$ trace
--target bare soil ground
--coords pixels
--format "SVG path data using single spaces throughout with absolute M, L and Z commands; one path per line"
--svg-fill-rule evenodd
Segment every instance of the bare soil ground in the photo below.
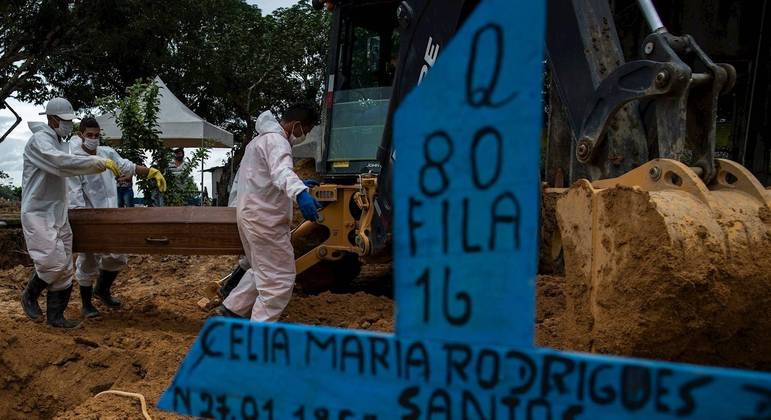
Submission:
M 139 400 L 114 395 L 94 396 L 100 392 L 109 389 L 139 393 L 145 396 L 153 419 L 178 418 L 154 408 L 208 315 L 196 303 L 204 294 L 209 283 L 225 276 L 236 263 L 236 257 L 166 257 L 132 256 L 129 268 L 119 276 L 115 288 L 116 294 L 124 303 L 124 310 L 111 312 L 102 307 L 102 319 L 86 322 L 74 330 L 62 331 L 29 321 L 22 313 L 18 298 L 32 267 L 18 266 L 0 271 L 0 419 L 56 418 L 61 419 L 141 419 Z M 394 331 L 390 265 L 363 266 L 361 276 L 345 289 L 313 295 L 295 294 L 282 319 L 287 322 L 382 331 Z M 569 339 L 573 323 L 567 318 L 565 276 L 538 276 L 537 287 L 536 343 L 541 346 L 563 349 L 572 348 Z M 75 291 L 66 316 L 79 319 L 80 299 Z M 638 351 L 656 355 L 653 346 Z M 725 365 L 741 365 L 741 360 L 731 360 Z
M 20 227 L 20 203 L 10 201 L 0 198 L 0 269 L 13 267 L 18 264 L 29 265 L 31 262 L 26 252 L 23 236 Z
M 179 418 L 154 408 L 209 314 L 196 304 L 212 282 L 227 275 L 236 264 L 236 257 L 179 257 L 131 256 L 128 269 L 119 275 L 114 291 L 125 304 L 121 311 L 104 311 L 101 319 L 88 321 L 75 330 L 62 331 L 29 321 L 22 312 L 18 298 L 31 270 L 19 229 L 0 228 L 0 419 L 141 419 L 139 401 L 114 395 L 94 397 L 103 390 L 121 390 L 145 395 L 153 419 Z M 638 244 L 637 271 L 618 277 L 618 283 L 607 289 L 608 293 L 625 293 L 608 300 L 625 315 L 631 302 L 648 297 L 634 288 L 645 276 L 641 267 L 660 267 L 661 273 L 681 273 L 677 280 L 659 279 L 657 287 L 640 290 L 660 290 L 657 295 L 677 297 L 662 304 L 642 306 L 646 322 L 621 322 L 622 317 L 613 317 L 622 332 L 600 336 L 592 330 L 599 323 L 581 312 L 589 289 L 576 279 L 564 277 L 565 256 L 553 252 L 560 244 L 552 233 L 556 228 L 553 212 L 544 211 L 542 221 L 541 273 L 537 282 L 536 341 L 539 346 L 755 369 L 770 370 L 767 353 L 769 335 L 750 326 L 767 324 L 769 306 L 768 271 L 751 270 L 755 263 L 740 261 L 748 267 L 744 287 L 723 287 L 723 283 L 734 281 L 739 268 L 722 260 L 719 268 L 707 273 L 677 271 L 654 245 L 661 233 L 650 234 L 648 242 L 633 238 Z M 287 322 L 381 331 L 394 331 L 391 270 L 389 265 L 366 265 L 355 282 L 333 291 L 307 296 L 298 288 L 281 320 Z M 676 352 L 670 343 L 626 339 L 678 328 L 695 329 L 693 333 L 669 334 L 686 340 Z M 694 305 L 698 308 L 714 307 L 717 301 L 714 322 L 696 318 L 685 321 L 677 312 Z M 75 290 L 66 316 L 80 319 L 80 298 Z M 771 226 L 771 213 L 764 209 L 759 219 Z M 710 291 L 693 294 L 693 283 Z M 693 296 L 706 296 L 711 302 L 694 301 Z M 769 256 L 759 248 L 757 261 Z M 15 211 L 0 205 L 1 214 Z M 715 259 L 702 258 L 715 266 Z M 653 222 L 642 224 L 653 229 Z
M 18 266 L 0 271 L 0 419 L 54 418 L 69 419 L 131 419 L 142 418 L 138 400 L 112 395 L 93 397 L 99 392 L 110 389 L 142 393 L 146 398 L 153 418 L 177 418 L 172 415 L 155 410 L 154 405 L 172 377 L 208 315 L 196 305 L 209 282 L 224 277 L 236 263 L 236 257 L 159 257 L 138 256 L 130 258 L 130 268 L 121 274 L 116 283 L 115 292 L 124 303 L 124 310 L 109 312 L 102 307 L 102 319 L 86 322 L 75 330 L 62 331 L 29 321 L 21 310 L 18 299 L 32 267 Z M 393 329 L 393 302 L 389 295 L 389 266 L 366 266 L 358 280 L 343 293 L 326 292 L 315 296 L 295 295 L 284 316 L 284 321 L 370 330 L 389 331 Z M 71 318 L 80 318 L 80 298 L 75 290 L 66 315 Z

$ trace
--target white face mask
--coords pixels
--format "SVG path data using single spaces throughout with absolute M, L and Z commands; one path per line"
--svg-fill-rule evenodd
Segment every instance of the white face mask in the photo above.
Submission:
M 55 128 L 54 130 L 57 134 L 59 137 L 64 138 L 68 137 L 71 133 L 73 129 L 73 122 L 71 121 L 60 120 L 59 123 L 59 127 Z
M 85 138 L 84 140 L 83 138 L 83 143 L 86 148 L 91 151 L 95 151 L 97 148 L 99 144 L 99 139 L 91 139 Z
M 303 134 L 299 137 L 294 136 L 294 127 L 293 127 L 289 140 L 292 145 L 297 145 L 303 143 L 306 139 L 306 135 L 303 130 L 301 125 L 300 127 Z

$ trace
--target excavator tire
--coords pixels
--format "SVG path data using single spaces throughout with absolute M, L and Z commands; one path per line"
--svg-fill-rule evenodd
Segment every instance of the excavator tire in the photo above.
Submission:
M 559 198 L 556 211 L 566 267 L 565 287 L 566 311 L 561 321 L 567 349 L 766 370 L 771 369 L 771 213 L 771 194 L 745 168 L 734 162 L 719 159 L 717 177 L 706 186 L 691 169 L 679 162 L 657 159 L 616 179 L 597 182 L 579 181 Z
M 315 265 L 304 272 L 297 276 L 297 283 L 303 293 L 310 294 L 317 294 L 328 291 L 344 290 L 353 280 L 357 278 L 361 271 L 361 264 L 357 254 L 345 253 L 340 260 L 330 261 L 323 261 Z
M 303 293 L 316 294 L 326 291 L 344 288 L 359 275 L 361 268 L 361 263 L 357 254 L 345 253 L 339 259 L 322 261 L 297 275 L 296 284 Z M 303 255 L 325 241 L 329 234 L 327 228 L 322 225 L 315 225 L 306 234 L 300 237 L 293 235 L 292 240 L 295 256 Z

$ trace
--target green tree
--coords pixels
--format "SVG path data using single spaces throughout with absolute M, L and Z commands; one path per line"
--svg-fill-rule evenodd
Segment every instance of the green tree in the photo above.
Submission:
M 3 199 L 13 201 L 19 201 L 21 198 L 21 188 L 13 185 L 9 183 L 10 176 L 6 173 L 0 170 L 0 198 Z
M 238 140 L 249 141 L 254 132 L 253 118 L 257 112 L 267 110 L 278 111 L 292 103 L 300 101 L 320 103 L 327 58 L 327 35 L 329 31 L 329 14 L 313 10 L 307 0 L 303 0 L 290 8 L 280 9 L 272 15 L 263 16 L 258 7 L 231 0 L 204 0 L 186 14 L 184 26 L 178 37 L 172 40 L 169 60 L 159 73 L 167 84 L 194 111 L 211 122 L 221 125 L 235 133 Z
M 241 145 L 234 153 L 234 167 L 238 166 L 245 146 L 255 133 L 254 119 L 259 111 L 269 110 L 278 113 L 292 103 L 301 101 L 319 104 L 322 98 L 327 64 L 330 14 L 314 10 L 307 0 L 302 0 L 290 8 L 280 9 L 268 16 L 263 16 L 258 8 L 243 3 L 223 0 L 203 0 L 197 10 L 189 12 L 186 23 L 191 29 L 183 31 L 186 35 L 174 40 L 168 68 L 161 72 L 161 76 L 175 93 L 199 115 L 230 130 Z M 219 186 L 226 187 L 233 175 L 229 172 L 230 164 L 229 160 Z M 227 190 L 212 192 L 220 197 L 219 202 L 226 202 Z
M 154 76 L 168 55 L 168 42 L 181 29 L 177 17 L 180 11 L 197 2 L 193 0 L 167 0 L 160 2 L 141 0 L 82 0 L 60 1 L 36 0 L 11 0 L 0 2 L 0 102 L 15 93 L 18 100 L 40 103 L 57 94 L 67 97 L 76 108 L 95 105 L 96 98 L 108 95 L 122 94 L 137 78 Z
M 323 87 L 325 79 L 329 48 L 328 37 L 330 30 L 330 13 L 314 10 L 308 0 L 302 0 L 291 7 L 277 10 L 269 19 L 275 20 L 274 39 L 286 52 L 285 77 L 297 83 L 298 90 L 291 93 L 296 97 L 290 97 L 281 105 L 287 105 L 292 102 L 320 103 L 323 97 Z
M 330 31 L 330 13 L 314 10 L 307 0 L 302 0 L 291 7 L 278 10 L 271 15 L 262 17 L 260 30 L 251 35 L 252 39 L 249 43 L 255 52 L 244 51 L 237 63 L 243 70 L 232 72 L 241 78 L 240 89 L 232 90 L 228 93 L 233 108 L 239 111 L 230 118 L 229 129 L 236 134 L 242 145 L 225 164 L 226 169 L 220 181 L 220 191 L 211 192 L 219 197 L 219 202 L 227 202 L 227 187 L 235 174 L 230 172 L 231 167 L 238 167 L 246 145 L 255 133 L 253 119 L 259 111 L 270 110 L 277 114 L 291 104 L 300 101 L 318 104 L 322 101 L 328 57 L 328 35 Z M 262 58 L 253 62 L 248 58 L 254 56 Z
M 314 11 L 307 0 L 264 17 L 260 9 L 241 0 L 166 0 L 162 2 L 146 0 L 73 0 L 66 2 L 39 0 L 11 0 L 0 3 L 0 103 L 12 94 L 19 100 L 41 103 L 55 95 L 65 96 L 78 108 L 95 106 L 98 97 L 121 95 L 137 80 L 160 76 L 190 108 L 201 116 L 234 132 L 241 139 L 250 137 L 253 130 L 251 119 L 257 111 L 269 109 L 276 111 L 293 102 L 319 100 L 326 66 L 329 13 Z
M 257 6 L 247 4 L 244 0 L 71 0 L 67 2 L 42 0 L 9 0 L 0 3 L 0 103 L 13 94 L 18 100 L 41 103 L 55 95 L 65 96 L 78 108 L 95 106 L 98 97 L 120 97 L 139 79 L 147 80 L 159 75 L 174 93 L 200 116 L 233 132 L 237 140 L 245 145 L 255 133 L 253 119 L 259 111 L 270 110 L 277 112 L 294 102 L 321 102 L 328 50 L 329 13 L 314 10 L 307 0 L 265 16 Z M 240 161 L 241 152 L 236 152 L 236 164 Z
M 49 57 L 55 54 L 63 45 L 70 44 L 74 31 L 64 21 L 57 21 L 57 16 L 69 16 L 70 12 L 65 2 L 35 2 L 23 1 L 6 1 L 0 3 L 0 100 L 6 100 L 14 91 L 21 100 L 35 99 L 42 94 L 45 87 L 43 80 L 37 76 Z
M 271 24 L 262 17 L 259 9 L 240 1 L 216 0 L 204 0 L 194 9 L 188 11 L 183 28 L 178 37 L 173 40 L 168 62 L 161 71 L 161 76 L 175 93 L 194 111 L 211 122 L 221 125 L 237 134 L 243 134 L 250 122 L 249 114 L 257 108 L 255 102 L 246 99 L 258 99 L 264 84 L 272 80 L 278 66 L 275 61 L 280 52 L 270 46 Z M 251 91 L 255 94 L 250 95 L 250 86 L 257 84 Z

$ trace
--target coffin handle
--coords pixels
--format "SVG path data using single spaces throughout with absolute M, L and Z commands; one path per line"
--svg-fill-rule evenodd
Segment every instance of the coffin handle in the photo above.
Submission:
M 154 245 L 168 245 L 170 241 L 167 237 L 154 238 L 152 237 L 148 237 L 146 238 L 145 239 L 146 243 Z

